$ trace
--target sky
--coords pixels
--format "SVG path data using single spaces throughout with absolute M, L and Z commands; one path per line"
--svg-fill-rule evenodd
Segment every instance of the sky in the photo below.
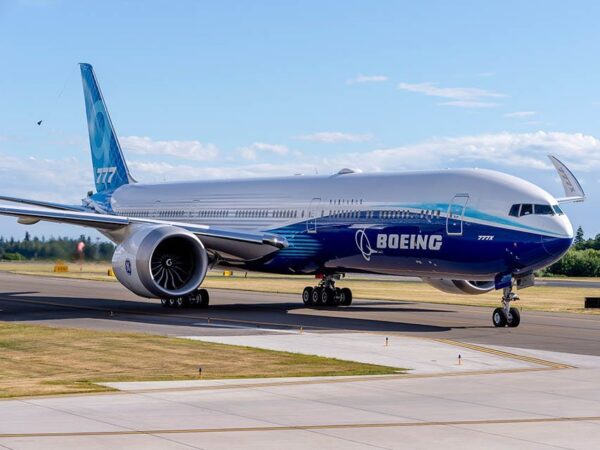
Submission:
M 578 177 L 588 197 L 586 202 L 563 206 L 575 226 L 582 225 L 588 237 L 600 233 L 598 198 L 600 191 L 600 113 L 599 2 L 525 1 L 308 1 L 296 2 L 265 1 L 122 1 L 0 0 L 0 194 L 77 204 L 94 187 L 78 62 L 93 64 L 130 169 L 137 181 L 146 182 L 304 174 L 331 174 L 346 166 L 367 172 L 468 167 L 491 168 L 525 178 L 558 197 L 564 195 L 559 179 L 545 155 L 552 153 L 565 162 Z M 22 237 L 27 229 L 34 235 L 79 235 L 83 229 L 55 224 L 17 225 L 14 218 L 0 218 L 0 235 Z

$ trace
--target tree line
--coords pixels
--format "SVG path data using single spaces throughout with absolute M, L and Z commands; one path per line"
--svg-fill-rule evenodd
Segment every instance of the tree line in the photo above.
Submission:
M 585 239 L 581 225 L 577 230 L 574 240 L 574 244 L 564 256 L 558 261 L 541 272 L 540 275 L 545 276 L 552 276 L 554 275 L 576 277 L 600 277 L 600 233 L 593 238 Z
M 31 237 L 30 233 L 26 232 L 24 239 L 20 240 L 9 238 L 0 237 L 0 260 L 8 260 L 12 261 L 25 260 L 58 260 L 73 261 L 79 259 L 78 246 L 79 242 L 84 242 L 83 258 L 88 261 L 106 261 L 111 260 L 115 247 L 112 243 L 98 240 L 93 240 L 88 236 L 82 235 L 78 238 L 56 237 L 45 238 Z

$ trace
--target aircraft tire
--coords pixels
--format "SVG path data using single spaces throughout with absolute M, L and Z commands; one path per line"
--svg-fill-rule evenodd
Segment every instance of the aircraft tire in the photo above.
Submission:
M 333 306 L 334 297 L 336 292 L 332 289 L 328 288 L 323 288 L 321 291 L 321 303 L 328 306 Z
M 304 305 L 308 306 L 312 306 L 313 304 L 313 292 L 314 288 L 309 286 L 308 286 L 306 287 L 305 287 L 302 294 L 302 298 Z
M 341 304 L 344 306 L 350 306 L 352 302 L 352 291 L 348 288 L 342 288 L 341 291 L 343 300 Z
M 210 302 L 210 297 L 208 291 L 205 289 L 200 289 L 198 292 L 199 302 L 198 300 L 197 304 L 199 307 L 204 308 L 208 307 L 208 306 Z
M 317 306 L 323 305 L 322 304 L 322 297 L 321 293 L 322 289 L 321 287 L 316 287 L 313 289 L 312 296 L 313 304 Z
M 510 308 L 510 311 L 511 319 L 508 323 L 508 327 L 518 327 L 520 323 L 520 313 L 518 309 L 516 308 Z
M 505 327 L 507 324 L 507 318 L 505 314 L 503 309 L 499 307 L 494 310 L 492 315 L 493 323 L 495 327 Z

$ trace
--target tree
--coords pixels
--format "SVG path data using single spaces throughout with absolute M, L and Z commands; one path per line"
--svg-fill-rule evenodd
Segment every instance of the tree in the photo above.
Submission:
M 26 231 L 24 241 L 29 242 L 31 240 L 31 236 L 29 232 L 30 231 Z
M 584 232 L 582 226 L 579 226 L 576 232 L 576 234 L 574 240 L 574 244 L 577 245 L 582 244 L 584 241 Z

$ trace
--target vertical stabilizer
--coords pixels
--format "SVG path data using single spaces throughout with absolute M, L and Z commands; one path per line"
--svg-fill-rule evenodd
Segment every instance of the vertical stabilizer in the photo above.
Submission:
M 112 191 L 123 185 L 135 182 L 130 175 L 118 140 L 109 115 L 92 66 L 83 62 L 80 66 L 82 78 L 87 120 L 95 183 L 97 192 Z

